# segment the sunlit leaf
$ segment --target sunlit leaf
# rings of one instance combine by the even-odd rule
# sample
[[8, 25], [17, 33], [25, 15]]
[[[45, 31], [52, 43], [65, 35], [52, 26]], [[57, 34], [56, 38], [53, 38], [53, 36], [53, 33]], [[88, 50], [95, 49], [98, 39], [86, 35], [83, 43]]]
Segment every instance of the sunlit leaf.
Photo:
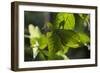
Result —
[[58, 50], [62, 48], [62, 44], [58, 35], [54, 32], [48, 34], [50, 34], [48, 37], [48, 49], [49, 47], [51, 51], [53, 48], [56, 52], [57, 48]]
[[75, 48], [79, 47], [79, 40], [80, 42], [78, 34], [75, 32], [71, 30], [67, 30], [59, 29], [60, 30], [57, 29], [56, 31], [51, 33], [49, 31], [48, 36], [48, 47], [50, 55], [52, 55], [56, 53], [56, 52], [60, 50], [61, 51], [63, 51], [59, 54], [63, 53], [63, 55], [68, 52], [68, 50], [69, 48], [67, 47]]
[[69, 58], [62, 52], [64, 51], [58, 51], [56, 54], [59, 56], [63, 57], [64, 60], [67, 60]]
[[[71, 40], [65, 45], [72, 48], [78, 48], [80, 46], [79, 43], [78, 44], [75, 40]], [[74, 41], [75, 41], [75, 42], [74, 43]]]
[[79, 47], [79, 40], [80, 42], [79, 35], [77, 33], [71, 30], [58, 30], [57, 32], [61, 40], [62, 44], [68, 47], [70, 47], [74, 48]]
[[40, 35], [42, 36], [38, 39], [39, 45], [40, 50], [41, 49], [45, 49], [45, 48], [47, 45], [47, 37], [43, 35]]
[[32, 51], [33, 49], [33, 58], [35, 59], [39, 52], [38, 48], [39, 44], [37, 41], [36, 42], [33, 46]]
[[30, 44], [32, 48], [36, 42], [36, 38], [30, 38]]
[[56, 19], [55, 24], [57, 28], [66, 29], [68, 29], [73, 30], [75, 25], [75, 19], [73, 14], [67, 13], [58, 13], [56, 17]]
[[42, 34], [41, 33], [39, 28], [38, 27], [38, 26], [35, 27], [34, 25], [30, 24], [29, 27], [30, 38], [30, 42], [33, 52], [33, 58], [36, 58], [37, 54], [38, 56], [39, 49], [44, 49], [47, 45], [47, 41], [46, 37]]
[[36, 38], [40, 38], [41, 34], [40, 30], [37, 25], [36, 28], [33, 24], [29, 24], [29, 29], [30, 37]]
[[90, 40], [89, 36], [84, 33], [78, 33], [78, 34], [80, 38], [80, 42], [85, 43], [83, 44], [88, 43], [90, 42]]

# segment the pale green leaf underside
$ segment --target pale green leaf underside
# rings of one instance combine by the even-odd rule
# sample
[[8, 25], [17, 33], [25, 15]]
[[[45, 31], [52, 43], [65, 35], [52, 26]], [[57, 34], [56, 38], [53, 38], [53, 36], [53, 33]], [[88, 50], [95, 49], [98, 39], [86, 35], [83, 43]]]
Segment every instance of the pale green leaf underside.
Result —
[[38, 26], [34, 26], [33, 24], [29, 24], [29, 28], [28, 26], [30, 35], [31, 38], [40, 38], [41, 34], [40, 29], [39, 30]]

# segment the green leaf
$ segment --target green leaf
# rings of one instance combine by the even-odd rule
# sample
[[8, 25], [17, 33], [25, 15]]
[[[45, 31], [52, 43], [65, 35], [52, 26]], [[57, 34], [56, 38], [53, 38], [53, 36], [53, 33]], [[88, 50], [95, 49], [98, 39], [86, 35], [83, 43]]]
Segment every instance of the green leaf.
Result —
[[84, 32], [84, 21], [78, 14], [74, 14], [75, 18], [75, 30], [79, 32]]
[[30, 43], [33, 47], [36, 42], [36, 40], [39, 44], [39, 48], [41, 49], [44, 49], [47, 45], [47, 40], [46, 36], [41, 33], [39, 28], [38, 27], [38, 26], [35, 27], [34, 25], [30, 24], [29, 25], [30, 40]]
[[90, 20], [89, 16], [90, 18], [89, 14], [74, 14], [75, 18], [75, 30], [81, 33], [82, 32], [83, 33], [84, 32], [88, 33], [89, 29], [90, 29], [90, 23], [89, 20]]
[[35, 44], [37, 39], [35, 38], [30, 38], [30, 43], [31, 47], [34, 47], [34, 43]]
[[58, 50], [63, 48], [63, 46], [58, 35], [54, 32], [49, 32], [48, 35], [48, 44], [49, 54], [52, 55], [54, 55], [51, 53], [54, 53], [58, 51]]
[[54, 28], [52, 23], [48, 22], [46, 23], [47, 25], [47, 27], [53, 29]]
[[63, 53], [66, 54], [68, 52], [69, 48], [70, 47], [64, 46], [63, 49]]
[[41, 34], [40, 30], [37, 25], [36, 28], [33, 24], [29, 24], [29, 28], [28, 26], [30, 35], [31, 38], [40, 38]]
[[82, 19], [87, 20], [89, 19], [89, 14], [79, 14], [79, 15]]
[[58, 13], [56, 17], [55, 23], [56, 27], [57, 28], [64, 29], [68, 29], [73, 30], [75, 25], [75, 19], [73, 14], [67, 13]]
[[36, 42], [33, 46], [32, 44], [33, 48], [32, 47], [33, 54], [33, 58], [35, 59], [39, 52], [38, 47], [39, 45], [37, 41]]
[[47, 46], [47, 37], [43, 35], [40, 35], [42, 36], [38, 39], [39, 45], [40, 50], [41, 49], [45, 49]]
[[39, 52], [38, 56], [40, 60], [46, 60], [45, 55], [41, 52]]
[[69, 59], [68, 58], [64, 53], [63, 51], [59, 51], [56, 53], [59, 57], [60, 56], [65, 60]]
[[90, 19], [90, 15], [88, 14], [79, 14], [79, 16], [83, 19], [86, 24], [87, 27], [90, 23], [89, 21]]
[[46, 56], [48, 56], [48, 50], [42, 50], [42, 53]]
[[79, 43], [78, 43], [74, 40], [69, 41], [66, 45], [68, 47], [74, 48], [78, 48], [80, 46]]
[[79, 46], [79, 41], [80, 43], [79, 36], [76, 32], [75, 32], [71, 30], [58, 29], [52, 32], [48, 32], [47, 37], [48, 35], [48, 42], [49, 56], [50, 58], [48, 59], [54, 59], [52, 57], [55, 53], [59, 51], [59, 50], [62, 51], [63, 55], [68, 52], [69, 47], [74, 48], [80, 47]]
[[89, 36], [84, 33], [78, 33], [78, 34], [80, 38], [80, 42], [84, 43], [85, 44], [90, 42], [90, 40]]
[[[35, 27], [34, 25], [30, 24], [29, 25], [30, 40], [30, 43], [32, 48], [33, 54], [33, 58], [36, 58], [37, 54], [38, 56], [39, 50], [40, 49], [45, 49], [45, 48], [47, 45], [47, 38], [41, 33], [39, 28], [38, 27], [38, 26]], [[41, 55], [42, 57], [42, 54]]]
[[83, 19], [85, 19], [87, 16], [87, 14], [79, 14], [79, 16]]
[[[48, 50], [49, 52], [48, 52], [48, 59], [52, 60], [55, 59], [55, 57], [57, 57], [56, 52], [58, 52], [59, 50], [63, 50], [64, 47], [59, 36], [57, 34], [56, 32], [48, 32], [47, 37], [48, 37]], [[56, 56], [54, 57], [54, 56]], [[58, 58], [57, 58], [58, 59]]]
[[80, 43], [79, 35], [75, 32], [71, 30], [57, 30], [57, 32], [60, 38], [63, 45], [68, 47], [75, 48], [79, 47], [79, 41]]

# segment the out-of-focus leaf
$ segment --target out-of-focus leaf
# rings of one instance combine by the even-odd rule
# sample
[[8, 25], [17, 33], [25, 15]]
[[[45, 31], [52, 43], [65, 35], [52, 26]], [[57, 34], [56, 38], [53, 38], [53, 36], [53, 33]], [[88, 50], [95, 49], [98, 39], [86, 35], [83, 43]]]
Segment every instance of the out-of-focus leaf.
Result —
[[31, 47], [34, 47], [34, 45], [36, 42], [36, 38], [30, 38], [30, 43]]
[[[79, 22], [81, 22], [81, 21], [83, 22], [82, 25], [79, 23], [79, 25], [81, 25], [85, 30], [86, 31], [86, 29], [89, 30], [90, 29], [90, 15], [89, 14], [79, 14], [77, 16], [79, 15], [79, 17], [78, 18], [80, 18]], [[77, 22], [78, 20], [76, 19]], [[82, 20], [80, 21], [80, 20]], [[85, 29], [86, 28], [86, 29]]]
[[29, 24], [29, 29], [30, 37], [33, 38], [40, 38], [41, 34], [40, 30], [37, 25], [36, 28], [33, 24]]
[[35, 27], [34, 25], [30, 24], [29, 27], [30, 39], [30, 44], [33, 46], [36, 42], [36, 40], [39, 44], [39, 48], [41, 49], [44, 49], [47, 45], [47, 39], [45, 35], [41, 34], [40, 30], [37, 26]]
[[87, 16], [87, 14], [79, 14], [79, 16], [83, 19], [85, 19]]
[[39, 59], [42, 60], [46, 60], [45, 56], [42, 52], [39, 52], [38, 56], [39, 54]]
[[58, 13], [56, 17], [55, 24], [56, 28], [64, 29], [68, 29], [73, 30], [75, 25], [75, 19], [73, 14], [67, 13]]
[[61, 51], [59, 51], [56, 53], [59, 57], [60, 56], [65, 60], [69, 59], [68, 58], [64, 53], [64, 52], [60, 50]]
[[89, 14], [79, 14], [79, 15], [82, 19], [87, 20], [89, 19]]
[[43, 54], [46, 56], [48, 56], [48, 50], [42, 50]]
[[[73, 48], [78, 48], [80, 46], [79, 43], [78, 43], [74, 40], [69, 41], [66, 45], [66, 46]], [[74, 41], [75, 41], [75, 42], [74, 43]]]
[[85, 28], [84, 27], [84, 21], [78, 14], [74, 14], [75, 18], [75, 30], [79, 32], [84, 32]]
[[85, 44], [90, 42], [90, 40], [89, 36], [84, 33], [78, 33], [80, 38], [80, 42], [81, 42]]
[[70, 47], [64, 46], [63, 48], [63, 52], [64, 54], [68, 52], [69, 48]]
[[47, 45], [47, 37], [43, 35], [40, 35], [42, 36], [38, 39], [39, 45], [40, 50], [41, 49], [45, 49], [45, 48]]
[[39, 45], [37, 41], [36, 42], [33, 46], [32, 44], [33, 48], [32, 49], [33, 51], [33, 58], [35, 59], [39, 52], [38, 47]]
[[[37, 54], [38, 56], [39, 50], [40, 49], [44, 49], [47, 45], [47, 38], [42, 34], [41, 33], [39, 28], [38, 27], [38, 26], [35, 27], [34, 25], [30, 24], [29, 23], [29, 28], [30, 38], [30, 42], [33, 52], [33, 58], [36, 58]], [[42, 55], [41, 54], [41, 56], [42, 56]]]
[[48, 22], [46, 24], [48, 25], [46, 26], [52, 29], [54, 28], [52, 23]]

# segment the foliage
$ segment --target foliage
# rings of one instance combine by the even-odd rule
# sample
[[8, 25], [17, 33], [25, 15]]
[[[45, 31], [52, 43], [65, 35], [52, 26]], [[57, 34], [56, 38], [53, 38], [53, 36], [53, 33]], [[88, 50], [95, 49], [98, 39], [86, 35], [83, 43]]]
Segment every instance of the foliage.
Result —
[[29, 24], [28, 29], [29, 29], [30, 37], [29, 36], [30, 40], [30, 45], [33, 51], [33, 58], [35, 59], [37, 56], [38, 55], [41, 60], [52, 60], [65, 59], [69, 59], [67, 55], [65, 54], [67, 54], [69, 49], [71, 48], [76, 49], [79, 47], [83, 46], [87, 46], [90, 42], [90, 38], [86, 31], [82, 29], [85, 28], [89, 27], [89, 15], [85, 14], [80, 14], [64, 13], [57, 13], [55, 17], [53, 22], [49, 21], [46, 23], [47, 27], [45, 29], [49, 28], [50, 30], [45, 33], [45, 34], [41, 32], [39, 27], [37, 26], [32, 25], [34, 24]]

